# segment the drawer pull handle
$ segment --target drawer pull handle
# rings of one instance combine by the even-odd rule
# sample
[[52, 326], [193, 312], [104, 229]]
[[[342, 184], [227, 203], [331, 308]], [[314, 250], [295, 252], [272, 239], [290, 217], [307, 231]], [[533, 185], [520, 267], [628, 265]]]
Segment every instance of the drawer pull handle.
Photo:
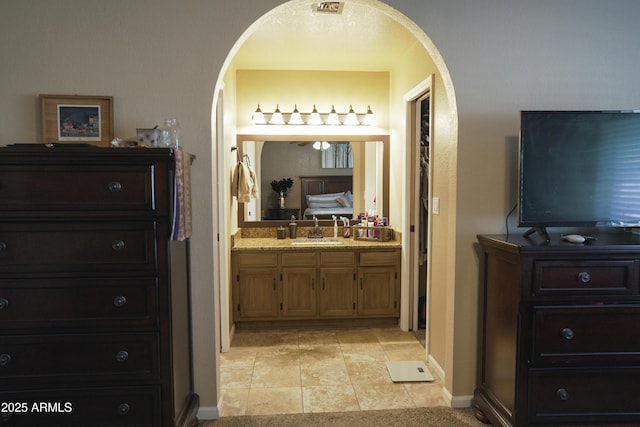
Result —
[[578, 280], [582, 283], [586, 283], [590, 282], [591, 278], [589, 273], [585, 272], [580, 272], [578, 275]]
[[9, 305], [9, 300], [8, 300], [4, 298], [0, 298], [0, 310], [6, 309]]
[[567, 390], [563, 388], [559, 388], [556, 393], [559, 399], [563, 401], [567, 401], [569, 398], [569, 394]]
[[126, 403], [122, 403], [118, 406], [117, 411], [118, 415], [123, 416], [127, 414], [130, 410], [130, 405]]
[[125, 296], [120, 295], [115, 297], [113, 302], [114, 306], [120, 308], [124, 306], [127, 302], [127, 300]]
[[564, 328], [562, 331], [562, 335], [564, 339], [568, 340], [572, 340], [573, 339], [575, 335], [573, 330], [569, 328]]
[[123, 351], [119, 351], [116, 355], [116, 361], [120, 363], [122, 363], [126, 361], [129, 357], [129, 355], [127, 351], [121, 350]]
[[7, 249], [7, 245], [6, 242], [2, 241], [0, 241], [0, 251], [3, 251]]
[[121, 240], [115, 240], [114, 242], [113, 240], [112, 246], [113, 250], [119, 251], [125, 248], [125, 242]]
[[109, 183], [108, 187], [111, 192], [119, 192], [122, 188], [122, 184], [119, 182], [115, 181]]
[[0, 367], [2, 367], [6, 366], [10, 363], [12, 359], [10, 355], [8, 354], [0, 354]]

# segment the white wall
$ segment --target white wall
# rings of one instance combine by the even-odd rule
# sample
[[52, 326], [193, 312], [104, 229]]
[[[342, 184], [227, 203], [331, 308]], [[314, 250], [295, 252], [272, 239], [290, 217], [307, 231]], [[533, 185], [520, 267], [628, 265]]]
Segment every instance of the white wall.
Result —
[[[193, 170], [195, 235], [192, 242], [193, 300], [196, 386], [205, 408], [217, 405], [214, 363], [218, 344], [213, 340], [215, 295], [213, 263], [217, 213], [213, 211], [213, 193], [216, 171], [211, 144], [211, 114], [216, 80], [231, 47], [251, 23], [283, 0], [110, 0], [3, 0], [0, 4], [0, 143], [39, 141], [37, 95], [41, 93], [114, 95], [116, 136], [133, 136], [136, 127], [154, 126], [167, 116], [176, 116], [182, 124], [186, 149], [197, 156]], [[457, 156], [456, 199], [450, 204], [457, 216], [451, 262], [455, 262], [455, 275], [446, 279], [453, 288], [455, 311], [452, 323], [465, 333], [455, 334], [451, 351], [454, 396], [471, 394], [475, 378], [473, 333], [477, 301], [477, 260], [472, 247], [476, 233], [504, 232], [504, 217], [514, 203], [514, 143], [518, 130], [518, 111], [522, 109], [566, 108], [593, 109], [638, 108], [640, 57], [637, 52], [639, 3], [635, 0], [537, 0], [489, 0], [478, 2], [463, 0], [389, 0], [385, 2], [414, 20], [436, 44], [452, 75], [459, 115], [459, 143], [451, 152]]]

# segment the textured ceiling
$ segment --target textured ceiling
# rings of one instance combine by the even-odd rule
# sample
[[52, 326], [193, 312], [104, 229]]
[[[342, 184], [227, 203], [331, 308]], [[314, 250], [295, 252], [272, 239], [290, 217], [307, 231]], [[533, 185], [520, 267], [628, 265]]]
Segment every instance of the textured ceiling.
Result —
[[347, 2], [341, 15], [314, 13], [309, 4], [287, 4], [258, 23], [256, 29], [239, 49], [234, 59], [235, 66], [239, 69], [274, 69], [376, 71], [392, 70], [397, 58], [405, 53], [418, 40], [401, 25], [376, 9], [359, 3]]

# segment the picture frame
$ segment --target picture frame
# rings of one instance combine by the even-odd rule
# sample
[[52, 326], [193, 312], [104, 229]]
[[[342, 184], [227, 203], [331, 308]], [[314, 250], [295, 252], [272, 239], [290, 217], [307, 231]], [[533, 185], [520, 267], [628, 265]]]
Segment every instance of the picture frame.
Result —
[[109, 147], [113, 138], [113, 96], [63, 95], [39, 95], [41, 110], [41, 122], [42, 138], [45, 143], [86, 143], [98, 146]]

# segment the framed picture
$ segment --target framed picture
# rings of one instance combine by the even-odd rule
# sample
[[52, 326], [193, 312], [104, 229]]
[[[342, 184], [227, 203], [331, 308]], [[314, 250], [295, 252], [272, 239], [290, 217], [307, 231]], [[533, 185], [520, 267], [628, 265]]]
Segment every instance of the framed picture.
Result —
[[113, 97], [107, 96], [59, 95], [40, 95], [42, 130], [43, 143], [87, 143], [99, 146], [109, 146], [113, 137]]

